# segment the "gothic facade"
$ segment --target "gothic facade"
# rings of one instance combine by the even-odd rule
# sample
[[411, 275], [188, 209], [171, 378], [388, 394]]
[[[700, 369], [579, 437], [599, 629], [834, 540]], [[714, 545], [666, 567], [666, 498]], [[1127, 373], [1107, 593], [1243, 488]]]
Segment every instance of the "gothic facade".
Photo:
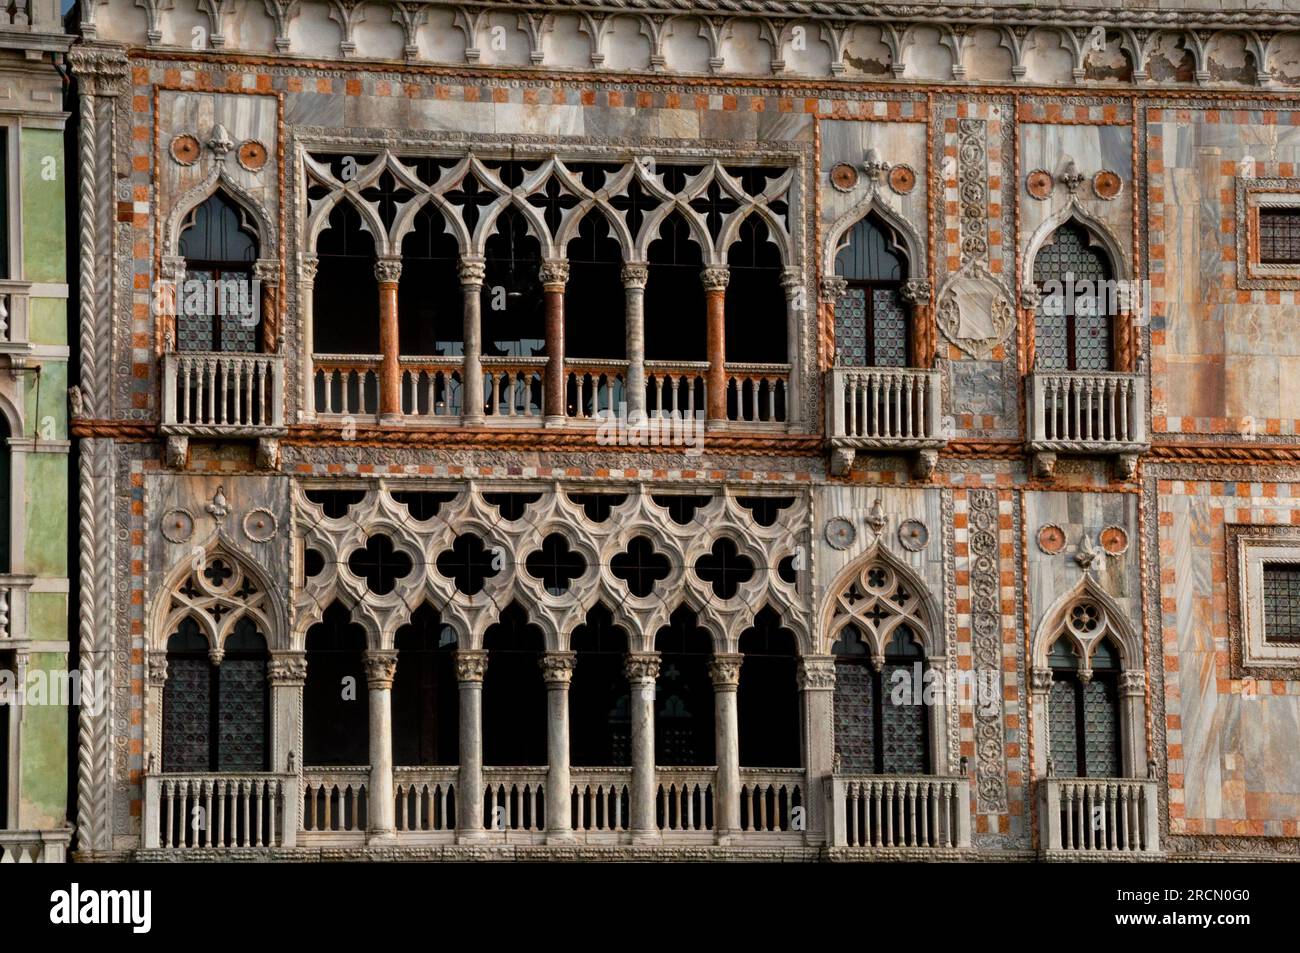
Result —
[[81, 713], [77, 742], [79, 859], [368, 858], [1057, 859], [1296, 857], [1300, 818], [1300, 356], [1293, 356], [1300, 267], [1300, 15], [1180, 4], [896, 5], [769, 0], [686, 9], [656, 0], [452, 3], [366, 0], [82, 0], [72, 52], [79, 184], [79, 376], [72, 403], [79, 453], [80, 661], [107, 684], [107, 704]]

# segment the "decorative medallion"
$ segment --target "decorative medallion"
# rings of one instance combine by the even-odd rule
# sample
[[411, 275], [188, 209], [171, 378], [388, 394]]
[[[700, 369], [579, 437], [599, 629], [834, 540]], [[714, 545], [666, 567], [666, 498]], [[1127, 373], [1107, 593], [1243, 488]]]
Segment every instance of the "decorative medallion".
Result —
[[1043, 169], [1038, 169], [1029, 173], [1026, 179], [1026, 189], [1032, 197], [1039, 200], [1046, 200], [1052, 193], [1055, 183], [1052, 174]]
[[855, 167], [846, 163], [842, 163], [833, 167], [830, 173], [830, 180], [833, 187], [840, 192], [848, 192], [857, 186], [859, 179], [859, 174]]
[[1066, 537], [1063, 529], [1055, 524], [1049, 523], [1043, 525], [1039, 530], [1037, 536], [1037, 543], [1041, 551], [1050, 555], [1057, 555], [1065, 549]]
[[900, 543], [905, 549], [915, 552], [923, 550], [928, 543], [928, 529], [922, 521], [915, 519], [908, 519], [901, 523], [898, 530], [898, 538]]
[[893, 167], [888, 174], [888, 184], [893, 191], [900, 195], [905, 195], [911, 192], [916, 184], [916, 172], [909, 166], [902, 163]]
[[835, 517], [827, 522], [824, 533], [827, 543], [836, 549], [843, 550], [848, 548], [854, 543], [857, 534], [853, 523], [844, 517]]
[[249, 511], [243, 521], [243, 532], [252, 541], [258, 543], [266, 542], [274, 536], [278, 526], [277, 518], [270, 510], [263, 507], [259, 507]]
[[195, 136], [187, 134], [181, 134], [172, 139], [170, 146], [170, 154], [177, 163], [184, 166], [191, 166], [199, 159], [201, 152], [201, 145]]
[[266, 163], [268, 156], [266, 147], [260, 142], [256, 140], [247, 140], [239, 146], [237, 157], [239, 164], [245, 169], [252, 172], [260, 171]]
[[1113, 525], [1103, 529], [1099, 536], [1099, 541], [1102, 549], [1108, 556], [1119, 556], [1126, 552], [1129, 546], [1129, 538], [1127, 533], [1121, 526]]
[[1121, 193], [1123, 185], [1122, 180], [1118, 174], [1109, 170], [1103, 170], [1096, 173], [1092, 181], [1094, 193], [1103, 200], [1112, 200]]
[[945, 337], [975, 361], [991, 359], [995, 348], [1004, 343], [1014, 327], [1015, 317], [1011, 293], [1002, 280], [993, 274], [982, 258], [972, 258], [963, 264], [960, 270], [948, 276], [938, 296], [937, 323]]
[[194, 531], [194, 519], [188, 511], [182, 508], [173, 508], [166, 511], [162, 516], [160, 522], [160, 531], [166, 540], [173, 543], [184, 543], [190, 539]]

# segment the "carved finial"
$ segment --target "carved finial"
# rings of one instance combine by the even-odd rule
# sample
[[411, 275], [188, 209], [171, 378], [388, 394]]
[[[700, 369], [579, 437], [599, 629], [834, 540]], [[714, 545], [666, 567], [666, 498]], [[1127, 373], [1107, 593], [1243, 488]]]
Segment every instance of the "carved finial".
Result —
[[218, 487], [211, 502], [205, 508], [219, 525], [229, 513], [228, 505], [223, 486]]
[[1093, 544], [1089, 535], [1085, 532], [1082, 536], [1078, 549], [1075, 555], [1075, 560], [1086, 573], [1090, 570], [1097, 557], [1098, 551]]
[[866, 150], [863, 166], [869, 179], [876, 182], [881, 181], [882, 177], [891, 168], [891, 164], [881, 158], [877, 150], [873, 147]]
[[1073, 159], [1069, 159], [1059, 177], [1059, 181], [1065, 186], [1071, 195], [1075, 195], [1079, 187], [1086, 178], [1078, 169]]
[[226, 129], [220, 122], [213, 127], [212, 133], [207, 141], [207, 146], [214, 154], [219, 161], [224, 160], [227, 155], [234, 147], [234, 143]]
[[879, 534], [884, 528], [887, 522], [887, 517], [884, 512], [881, 501], [878, 497], [874, 502], [865, 520], [867, 524], [875, 533]]

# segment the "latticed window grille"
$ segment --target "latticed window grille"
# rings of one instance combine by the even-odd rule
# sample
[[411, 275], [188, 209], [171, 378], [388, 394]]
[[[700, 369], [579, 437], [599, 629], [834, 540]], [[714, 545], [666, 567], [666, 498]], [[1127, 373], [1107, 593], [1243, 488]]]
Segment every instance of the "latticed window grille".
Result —
[[1034, 264], [1035, 278], [1042, 296], [1035, 322], [1035, 364], [1040, 369], [1105, 371], [1111, 368], [1111, 307], [1114, 297], [1108, 287], [1113, 272], [1104, 253], [1089, 245], [1088, 233], [1074, 222], [1061, 226], [1039, 251]]
[[[1054, 775], [1065, 777], [1116, 777], [1122, 774], [1118, 686], [1118, 655], [1105, 638], [1093, 648], [1090, 670], [1082, 674], [1079, 655], [1063, 635], [1052, 647], [1048, 657], [1053, 679], [1048, 698], [1049, 753]], [[1088, 624], [1099, 624], [1100, 613], [1089, 603], [1081, 603], [1071, 611], [1068, 624], [1077, 632], [1089, 631]]]
[[219, 191], [193, 210], [183, 224], [178, 251], [187, 262], [183, 284], [176, 291], [176, 349], [184, 351], [257, 352], [260, 335], [259, 293], [253, 282], [253, 265], [259, 255], [253, 227], [242, 209]]
[[872, 669], [866, 644], [855, 627], [847, 626], [832, 649], [837, 661], [834, 706], [835, 749], [842, 772], [876, 774], [926, 774], [929, 770], [929, 730], [924, 691], [925, 668], [922, 652], [911, 629], [904, 625], [895, 628], [880, 672]]
[[1300, 208], [1265, 208], [1259, 210], [1259, 259], [1261, 263], [1280, 263], [1287, 264], [1300, 263]]
[[1300, 564], [1264, 563], [1263, 570], [1264, 640], [1267, 643], [1300, 644]]
[[837, 303], [835, 313], [837, 363], [842, 366], [881, 366], [900, 367], [908, 365], [909, 314], [899, 295], [899, 289], [906, 276], [906, 265], [898, 240], [887, 227], [868, 216], [857, 223], [850, 232], [848, 244], [838, 253], [835, 272], [848, 281], [846, 292]]

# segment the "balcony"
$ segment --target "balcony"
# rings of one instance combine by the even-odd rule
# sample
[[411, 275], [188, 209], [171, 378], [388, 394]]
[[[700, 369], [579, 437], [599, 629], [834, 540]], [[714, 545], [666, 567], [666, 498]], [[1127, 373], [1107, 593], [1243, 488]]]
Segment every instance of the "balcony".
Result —
[[1145, 381], [1142, 375], [1116, 372], [1080, 372], [1055, 371], [1031, 374], [1027, 380], [1027, 407], [1030, 418], [1027, 447], [1033, 455], [1036, 475], [1053, 477], [1058, 453], [1117, 456], [1121, 473], [1126, 479], [1134, 476], [1139, 455], [1149, 448]]
[[182, 851], [244, 849], [265, 849], [294, 846], [297, 841], [299, 822], [298, 778], [292, 774], [260, 773], [188, 773], [145, 776], [144, 845], [147, 850]]
[[971, 847], [970, 824], [970, 783], [965, 776], [835, 775], [831, 780], [831, 843], [833, 847], [876, 851], [883, 856], [922, 856], [929, 853], [960, 850]]
[[0, 865], [32, 863], [66, 863], [67, 850], [72, 834], [71, 829], [50, 831], [6, 830], [0, 829]]
[[1160, 853], [1157, 782], [1122, 778], [1068, 779], [1046, 778], [1039, 782], [1040, 798], [1041, 851], [1045, 856], [1066, 859], [1094, 858], [1099, 859], [1135, 858]]
[[24, 366], [32, 350], [28, 325], [30, 283], [23, 281], [0, 280], [0, 354], [8, 355], [11, 369]]
[[919, 369], [834, 367], [829, 372], [827, 407], [827, 441], [832, 451], [831, 471], [836, 475], [846, 475], [850, 470], [857, 450], [914, 453], [918, 477], [929, 478], [937, 461], [937, 452], [947, 441], [942, 427], [941, 400], [941, 374], [936, 371]]
[[[543, 357], [482, 357], [483, 384], [482, 413], [486, 427], [541, 427], [547, 424], [547, 359]], [[380, 423], [381, 357], [376, 355], [317, 354], [313, 356], [311, 405], [318, 417]], [[786, 364], [727, 364], [725, 368], [725, 427], [750, 432], [786, 432], [790, 419], [790, 366]], [[403, 425], [460, 426], [465, 413], [462, 359], [454, 357], [401, 357], [400, 402]], [[564, 422], [568, 427], [599, 427], [605, 419], [636, 410], [627, 385], [631, 371], [628, 361], [583, 359], [564, 362], [562, 405]], [[650, 419], [703, 418], [708, 411], [708, 362], [645, 361], [643, 368], [645, 387], [642, 408]]]
[[28, 638], [27, 614], [27, 599], [34, 577], [25, 575], [0, 574], [0, 649], [8, 642], [22, 640]]
[[258, 439], [258, 461], [261, 466], [273, 465], [278, 450], [276, 438], [285, 433], [284, 406], [285, 361], [282, 355], [246, 353], [175, 351], [163, 354], [163, 399], [161, 432], [168, 436], [168, 460], [171, 465], [183, 465], [190, 437], [253, 438]]

